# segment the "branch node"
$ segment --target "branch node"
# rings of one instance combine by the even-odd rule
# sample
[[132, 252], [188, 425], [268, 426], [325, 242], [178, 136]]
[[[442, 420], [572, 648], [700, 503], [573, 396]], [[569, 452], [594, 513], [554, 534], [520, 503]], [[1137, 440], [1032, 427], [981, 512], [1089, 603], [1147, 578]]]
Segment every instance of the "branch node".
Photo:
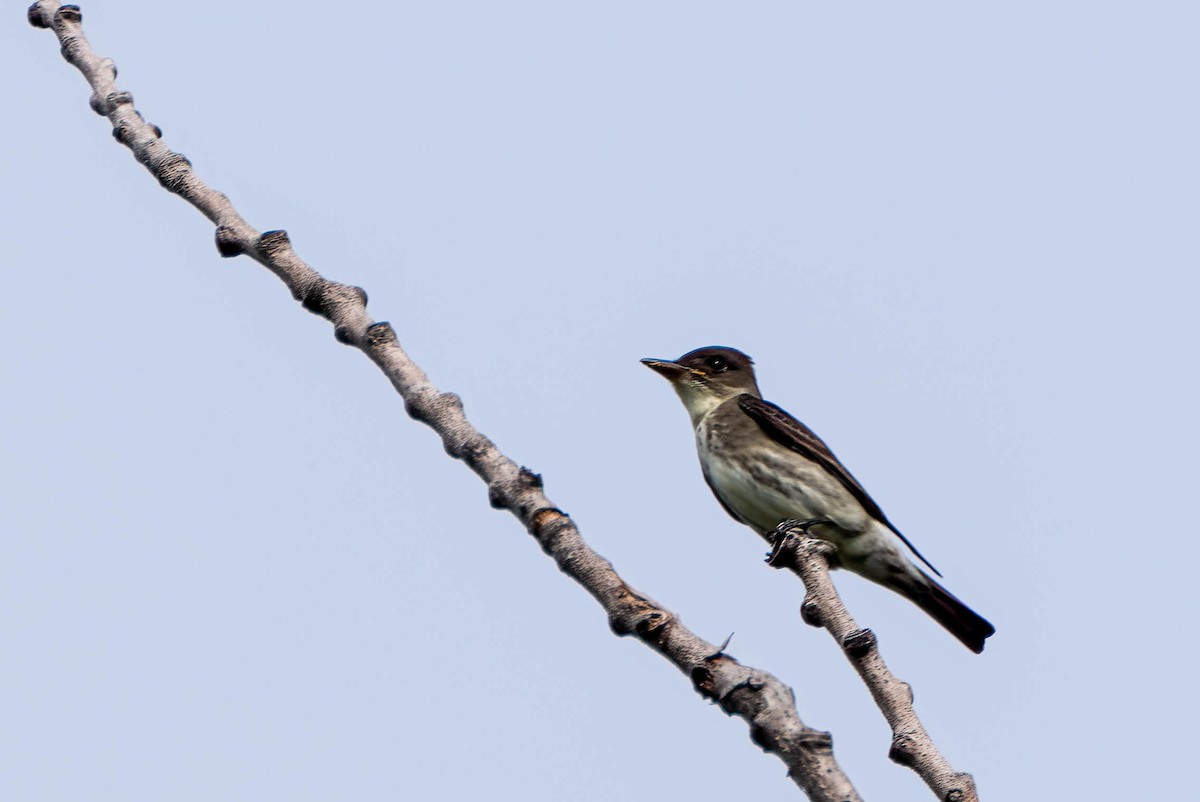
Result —
[[462, 415], [464, 408], [462, 399], [458, 394], [451, 392], [439, 392], [437, 398], [438, 404], [443, 404], [450, 408], [454, 413]]
[[309, 284], [300, 301], [305, 309], [335, 323], [335, 339], [343, 344], [356, 345], [360, 336], [355, 328], [344, 321], [349, 317], [353, 319], [355, 315], [346, 313], [356, 308], [360, 308], [365, 303], [366, 295], [361, 288], [321, 279]]
[[708, 661], [708, 663], [695, 666], [690, 673], [690, 678], [696, 691], [704, 698], [714, 700], [717, 698], [715, 676], [714, 671], [710, 668], [710, 664], [715, 661]]
[[847, 634], [842, 640], [842, 647], [848, 655], [854, 658], [861, 658], [877, 647], [877, 640], [872, 630], [868, 629], [859, 629]]
[[800, 736], [798, 740], [798, 745], [806, 749], [817, 751], [824, 753], [832, 753], [833, 743], [832, 734], [826, 731], [810, 730]]
[[398, 345], [398, 339], [393, 328], [389, 322], [382, 321], [373, 324], [367, 328], [365, 340], [367, 345], [373, 348], [377, 348], [389, 345]]
[[514, 508], [520, 518], [524, 520], [528, 518], [532, 503], [528, 499], [521, 504], [521, 497], [531, 491], [538, 491], [542, 489], [542, 480], [541, 476], [522, 465], [516, 478], [510, 481], [495, 481], [488, 484], [490, 506], [496, 509], [507, 509]]
[[271, 260], [275, 259], [287, 251], [292, 250], [289, 236], [285, 230], [272, 230], [263, 233], [258, 239], [256, 246], [257, 251], [266, 259]]
[[541, 490], [545, 486], [541, 474], [534, 472], [525, 466], [521, 466], [519, 474], [521, 484], [524, 488], [534, 490]]
[[102, 116], [106, 116], [106, 112], [97, 93], [92, 93], [89, 97], [88, 103], [90, 108], [98, 115]]
[[[663, 610], [652, 610], [637, 620], [634, 626], [634, 630], [638, 636], [650, 642], [656, 643], [660, 641], [665, 629], [671, 622], [671, 616]], [[618, 631], [615, 620], [611, 625], [614, 631]], [[628, 634], [628, 632], [618, 632], [618, 634]]]
[[776, 741], [769, 729], [753, 722], [750, 726], [750, 740], [765, 751], [770, 751], [774, 746]]
[[44, 18], [41, 11], [39, 2], [34, 2], [27, 10], [27, 20], [34, 28], [45, 28], [49, 27]]
[[825, 624], [820, 605], [814, 599], [806, 598], [800, 608], [800, 614], [803, 621], [810, 626], [820, 628]]
[[244, 251], [244, 245], [242, 241], [236, 234], [233, 228], [223, 225], [216, 227], [215, 234], [215, 240], [216, 246], [220, 255], [227, 258], [241, 255]]
[[166, 189], [174, 193], [179, 193], [191, 173], [192, 163], [181, 153], [169, 152], [159, 163], [155, 172], [161, 185]]
[[54, 16], [56, 20], [60, 20], [64, 22], [73, 22], [78, 24], [82, 22], [82, 15], [79, 5], [62, 5], [56, 12]]
[[330, 283], [324, 279], [310, 284], [307, 291], [301, 300], [301, 305], [308, 311], [319, 316], [328, 317], [328, 306]]
[[912, 746], [911, 738], [907, 735], [901, 734], [894, 737], [888, 755], [889, 759], [898, 764], [906, 767], [911, 768], [916, 764], [916, 757], [912, 751]]
[[419, 422], [427, 423], [431, 417], [424, 408], [423, 400], [420, 393], [415, 393], [404, 399], [404, 407], [407, 414], [413, 419]]
[[570, 517], [560, 509], [553, 507], [545, 507], [534, 512], [529, 519], [528, 529], [533, 536], [547, 553], [552, 553], [553, 541], [566, 527], [571, 525]]
[[106, 106], [109, 111], [121, 105], [132, 105], [134, 101], [131, 93], [127, 91], [122, 91], [118, 90], [109, 93], [105, 98], [105, 102]]

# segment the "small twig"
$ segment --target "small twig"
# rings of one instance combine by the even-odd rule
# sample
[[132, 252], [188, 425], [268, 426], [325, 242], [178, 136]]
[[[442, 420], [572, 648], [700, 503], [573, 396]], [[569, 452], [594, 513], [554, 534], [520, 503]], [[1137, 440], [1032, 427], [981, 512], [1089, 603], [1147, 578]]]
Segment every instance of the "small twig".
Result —
[[216, 225], [216, 246], [223, 257], [247, 255], [276, 274], [306, 309], [331, 321], [337, 341], [359, 348], [381, 369], [404, 400], [408, 414], [436, 430], [450, 456], [464, 461], [487, 485], [491, 506], [512, 512], [565, 574], [583, 586], [604, 608], [615, 634], [636, 636], [686, 674], [702, 697], [716, 701], [724, 712], [747, 720], [753, 742], [782, 759], [795, 783], [815, 802], [856, 802], [860, 798], [834, 758], [830, 734], [806, 726], [798, 716], [792, 691], [770, 673], [743, 665], [686, 628], [676, 616], [626, 584], [607, 561], [585, 543], [571, 518], [545, 497], [541, 477], [507, 457], [466, 419], [459, 396], [438, 390], [400, 346], [389, 322], [374, 322], [367, 313], [365, 290], [325, 279], [296, 255], [285, 231], [258, 232], [239, 215], [226, 196], [203, 183], [185, 157], [168, 149], [161, 141], [162, 130], [146, 122], [134, 107], [131, 94], [116, 89], [114, 62], [97, 57], [82, 33], [79, 7], [42, 0], [29, 8], [29, 21], [37, 27], [53, 29], [61, 44], [63, 56], [84, 74], [92, 88], [91, 107], [113, 123], [113, 133], [167, 190], [190, 202]]
[[777, 528], [775, 545], [767, 560], [773, 567], [790, 569], [801, 578], [806, 588], [806, 596], [800, 610], [803, 620], [809, 625], [827, 629], [863, 680], [891, 728], [893, 736], [889, 757], [895, 762], [912, 768], [944, 802], [978, 802], [978, 796], [972, 775], [954, 770], [937, 748], [914, 710], [911, 686], [897, 678], [885, 664], [880, 654], [876, 637], [870, 629], [859, 628], [843, 603], [829, 575], [831, 557], [837, 553], [833, 543], [810, 536], [805, 526], [795, 521], [786, 521]]

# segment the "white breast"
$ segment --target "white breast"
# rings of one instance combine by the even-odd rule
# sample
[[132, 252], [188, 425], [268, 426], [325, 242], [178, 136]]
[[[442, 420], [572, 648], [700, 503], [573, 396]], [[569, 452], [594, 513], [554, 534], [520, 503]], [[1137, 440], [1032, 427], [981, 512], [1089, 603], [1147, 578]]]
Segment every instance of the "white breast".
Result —
[[817, 464], [765, 438], [753, 461], [736, 457], [712, 443], [709, 428], [703, 424], [696, 431], [698, 451], [703, 471], [720, 499], [740, 517], [761, 532], [768, 532], [785, 519], [828, 518], [848, 534], [861, 532], [870, 527], [870, 519], [859, 503], [840, 482]]

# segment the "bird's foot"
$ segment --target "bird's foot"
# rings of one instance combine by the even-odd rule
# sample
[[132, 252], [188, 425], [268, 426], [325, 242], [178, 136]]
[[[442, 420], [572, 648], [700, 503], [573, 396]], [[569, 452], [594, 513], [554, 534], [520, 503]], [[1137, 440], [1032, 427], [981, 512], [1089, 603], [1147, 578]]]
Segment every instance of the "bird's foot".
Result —
[[809, 530], [814, 526], [822, 524], [833, 524], [832, 520], [825, 518], [813, 518], [804, 520], [788, 519], [780, 523], [773, 531], [773, 535], [786, 534], [793, 529], [799, 529], [807, 534], [810, 534]]
[[770, 565], [776, 564], [785, 545], [792, 536], [791, 532], [798, 529], [806, 535], [811, 535], [811, 527], [822, 524], [832, 524], [830, 520], [823, 518], [813, 518], [804, 520], [790, 519], [784, 520], [769, 533], [769, 538], [773, 546], [765, 561]]

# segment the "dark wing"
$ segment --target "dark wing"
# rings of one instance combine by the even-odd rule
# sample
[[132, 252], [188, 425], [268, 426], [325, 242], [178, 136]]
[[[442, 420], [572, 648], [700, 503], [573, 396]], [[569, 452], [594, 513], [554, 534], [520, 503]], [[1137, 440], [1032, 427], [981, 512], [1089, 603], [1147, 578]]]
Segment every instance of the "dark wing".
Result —
[[763, 431], [775, 441], [817, 463], [837, 479], [855, 498], [869, 515], [885, 525], [903, 541], [914, 554], [938, 576], [943, 576], [896, 528], [858, 482], [840, 462], [824, 442], [811, 430], [780, 407], [750, 394], [743, 394], [738, 399], [738, 406], [757, 423]]

